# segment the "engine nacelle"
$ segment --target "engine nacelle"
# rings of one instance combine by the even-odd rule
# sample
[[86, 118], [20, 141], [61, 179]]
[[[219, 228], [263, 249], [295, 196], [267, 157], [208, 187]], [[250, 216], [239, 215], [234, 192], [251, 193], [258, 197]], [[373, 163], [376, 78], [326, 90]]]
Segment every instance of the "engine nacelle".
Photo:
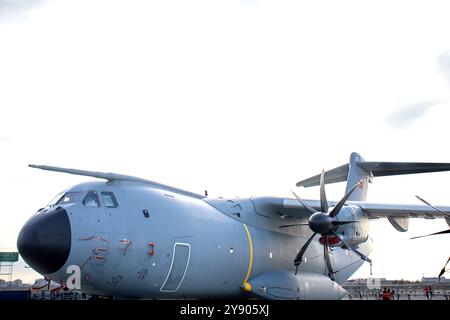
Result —
[[250, 292], [260, 298], [274, 300], [341, 300], [347, 293], [339, 284], [333, 281], [328, 277], [322, 274], [307, 272], [300, 272], [296, 275], [291, 271], [281, 270], [277, 270], [263, 273], [253, 278], [249, 281], [250, 287]]
[[[364, 211], [360, 207], [356, 206], [344, 206], [336, 217], [338, 221], [359, 221], [357, 222], [339, 226], [336, 232], [343, 237], [346, 242], [350, 245], [356, 246], [363, 243], [367, 241], [369, 234], [369, 227], [368, 218]], [[337, 246], [341, 246], [340, 242]]]

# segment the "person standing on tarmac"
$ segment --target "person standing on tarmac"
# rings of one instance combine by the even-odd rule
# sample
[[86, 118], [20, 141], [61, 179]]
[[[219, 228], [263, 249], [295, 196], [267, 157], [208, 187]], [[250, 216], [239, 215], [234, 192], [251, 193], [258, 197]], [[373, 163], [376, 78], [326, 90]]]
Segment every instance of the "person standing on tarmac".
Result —
[[427, 287], [425, 287], [424, 290], [427, 300], [431, 299], [429, 297], [429, 288]]
[[382, 296], [382, 300], [390, 300], [390, 293], [388, 289], [384, 288]]

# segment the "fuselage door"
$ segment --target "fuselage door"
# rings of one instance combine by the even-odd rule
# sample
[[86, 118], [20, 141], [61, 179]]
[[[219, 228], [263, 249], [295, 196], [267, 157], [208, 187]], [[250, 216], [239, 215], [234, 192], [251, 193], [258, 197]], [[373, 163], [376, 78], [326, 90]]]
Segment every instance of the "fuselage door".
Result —
[[190, 258], [191, 248], [190, 244], [186, 243], [176, 242], [173, 248], [173, 253], [172, 260], [168, 274], [160, 290], [160, 291], [165, 292], [174, 292], [178, 290], [181, 285], [183, 281], [189, 266], [189, 262]]

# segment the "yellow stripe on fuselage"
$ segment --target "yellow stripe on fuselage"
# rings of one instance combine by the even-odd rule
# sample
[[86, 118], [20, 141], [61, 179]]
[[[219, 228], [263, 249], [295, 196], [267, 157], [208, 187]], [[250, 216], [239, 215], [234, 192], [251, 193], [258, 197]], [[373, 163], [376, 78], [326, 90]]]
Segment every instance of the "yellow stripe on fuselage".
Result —
[[253, 262], [253, 247], [252, 238], [248, 228], [246, 224], [243, 224], [244, 228], [245, 228], [249, 243], [249, 253], [250, 255], [248, 267], [247, 271], [246, 276], [243, 282], [243, 290], [246, 291], [251, 291], [251, 285], [247, 282], [250, 276], [252, 268]]

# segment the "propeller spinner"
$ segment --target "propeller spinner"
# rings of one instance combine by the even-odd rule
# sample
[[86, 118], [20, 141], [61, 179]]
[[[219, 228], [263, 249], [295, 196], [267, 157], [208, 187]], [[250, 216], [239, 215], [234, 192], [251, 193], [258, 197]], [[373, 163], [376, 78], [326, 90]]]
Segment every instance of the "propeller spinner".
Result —
[[335, 281], [335, 273], [333, 270], [329, 255], [329, 249], [328, 236], [333, 236], [339, 238], [343, 245], [358, 255], [361, 259], [370, 263], [372, 262], [369, 258], [344, 241], [343, 237], [336, 232], [337, 226], [359, 222], [357, 221], [337, 221], [336, 217], [339, 213], [347, 200], [352, 193], [358, 186], [362, 182], [360, 181], [348, 191], [340, 201], [328, 212], [329, 208], [326, 196], [324, 178], [324, 170], [322, 170], [320, 181], [320, 195], [321, 211], [319, 212], [310, 206], [299, 197], [295, 192], [291, 190], [293, 194], [296, 198], [311, 214], [308, 220], [308, 225], [313, 232], [313, 234], [302, 247], [294, 259], [294, 264], [296, 268], [295, 274], [297, 274], [299, 265], [301, 264], [304, 254], [315, 236], [319, 234], [325, 238], [324, 245], [324, 258], [327, 266], [328, 274], [331, 280]]

